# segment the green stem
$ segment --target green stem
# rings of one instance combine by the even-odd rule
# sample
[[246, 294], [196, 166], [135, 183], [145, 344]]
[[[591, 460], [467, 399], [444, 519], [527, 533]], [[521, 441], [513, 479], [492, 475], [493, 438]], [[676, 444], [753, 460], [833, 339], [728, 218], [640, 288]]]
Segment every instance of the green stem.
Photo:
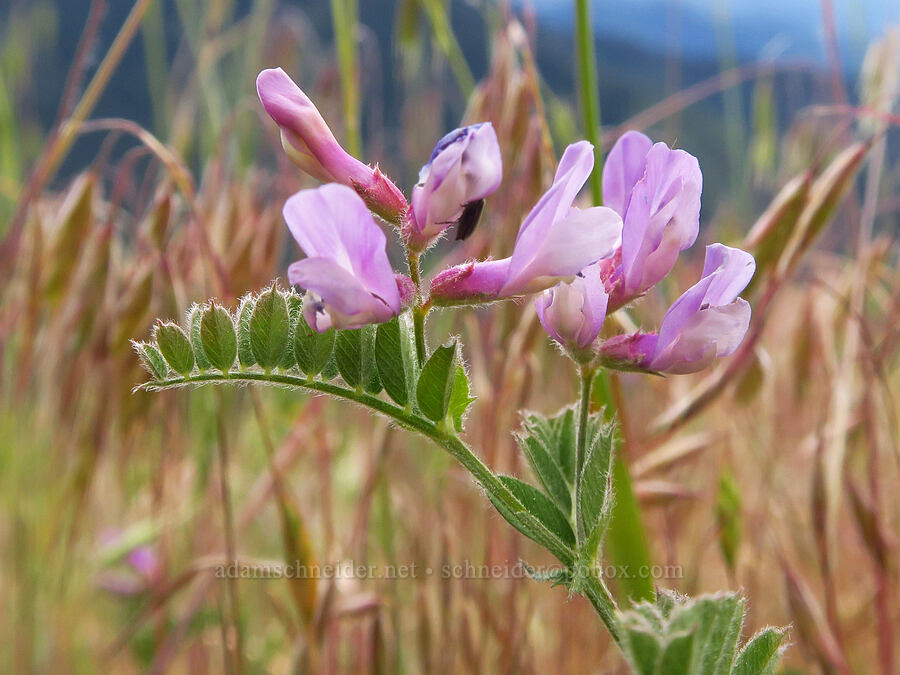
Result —
[[[436, 424], [405, 409], [366, 392], [330, 383], [287, 374], [246, 371], [226, 374], [216, 373], [203, 373], [186, 377], [176, 377], [143, 385], [141, 388], [154, 391], [198, 384], [258, 383], [301, 388], [349, 400], [365, 406], [393, 420], [398, 426], [425, 436], [451, 454], [473, 477], [493, 499], [514, 514], [527, 510], [518, 499], [460, 438], [451, 432], [442, 424]], [[615, 617], [616, 607], [608, 591], [599, 578], [591, 576], [586, 581], [585, 593], [615, 640], [620, 641]]]
[[575, 0], [576, 22], [576, 47], [579, 75], [579, 82], [585, 138], [594, 145], [595, 165], [590, 177], [590, 186], [593, 203], [597, 205], [602, 204], [602, 193], [601, 170], [603, 153], [602, 138], [600, 134], [600, 114], [599, 97], [597, 85], [596, 62], [588, 0]]
[[605, 584], [599, 577], [590, 574], [585, 581], [585, 594], [617, 644], [622, 644], [617, 619], [617, 606]]
[[410, 273], [410, 277], [416, 288], [416, 294], [415, 303], [412, 311], [413, 317], [413, 324], [417, 357], [418, 362], [420, 367], [424, 364], [427, 353], [426, 349], [424, 328], [426, 315], [428, 311], [423, 305], [421, 288], [420, 253], [413, 251], [409, 251], [408, 256], [408, 262]]
[[340, 75], [347, 148], [350, 154], [357, 158], [362, 158], [362, 143], [360, 126], [356, 48], [356, 31], [358, 16], [356, 0], [331, 0], [332, 16]]
[[581, 395], [579, 406], [579, 422], [576, 440], [574, 491], [576, 538], [577, 547], [580, 549], [584, 543], [585, 533], [581, 510], [582, 475], [587, 443], [587, 431], [590, 406], [591, 388], [594, 372], [589, 366], [584, 365], [580, 367]]
[[488, 468], [463, 441], [445, 428], [394, 404], [362, 391], [322, 381], [312, 380], [297, 375], [244, 371], [225, 375], [211, 372], [182, 377], [176, 377], [143, 385], [144, 389], [155, 391], [194, 384], [215, 383], [261, 383], [302, 388], [354, 401], [390, 418], [400, 426], [426, 436], [448, 451], [462, 464], [489, 493], [514, 512], [523, 510], [523, 506], [513, 494]]
[[424, 308], [416, 307], [413, 312], [413, 323], [416, 349], [418, 362], [420, 367], [424, 365], [426, 354], [426, 348], [424, 336], [424, 327], [426, 311]]

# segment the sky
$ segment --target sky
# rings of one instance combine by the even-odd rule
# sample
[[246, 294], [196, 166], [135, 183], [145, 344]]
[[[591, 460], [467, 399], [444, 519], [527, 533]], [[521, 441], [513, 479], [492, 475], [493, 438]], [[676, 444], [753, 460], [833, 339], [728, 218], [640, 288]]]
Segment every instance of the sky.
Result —
[[[771, 57], [807, 58], [825, 62], [821, 0], [591, 0], [592, 19], [598, 35], [611, 34], [663, 49], [668, 45], [688, 56], [708, 57], [717, 53], [717, 41], [730, 34], [737, 58], [743, 61]], [[858, 67], [866, 44], [881, 36], [889, 25], [900, 25], [900, 0], [833, 0], [837, 21], [842, 61], [848, 70], [855, 71]], [[572, 0], [518, 0], [518, 6], [533, 6], [542, 20], [570, 24], [572, 20]], [[732, 29], [723, 31], [722, 26]]]

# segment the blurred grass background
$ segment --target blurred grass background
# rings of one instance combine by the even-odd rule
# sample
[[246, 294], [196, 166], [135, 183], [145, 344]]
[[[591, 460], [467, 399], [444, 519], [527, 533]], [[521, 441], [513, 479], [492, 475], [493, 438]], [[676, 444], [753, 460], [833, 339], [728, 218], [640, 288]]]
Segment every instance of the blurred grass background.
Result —
[[[361, 579], [237, 582], [237, 621], [226, 620], [232, 601], [212, 570], [225, 559], [218, 452], [227, 445], [239, 560], [416, 564], [418, 568], [546, 561], [492, 512], [463, 472], [432, 447], [344, 405], [267, 390], [130, 394], [143, 375], [127, 339], [148, 336], [153, 317], [176, 317], [213, 294], [228, 303], [280, 275], [297, 254], [279, 215], [285, 196], [312, 183], [283, 158], [276, 131], [254, 97], [257, 70], [281, 64], [311, 95], [340, 138], [408, 189], [436, 139], [461, 121], [492, 120], [504, 152], [505, 179], [476, 234], [461, 247], [447, 242], [430, 254], [426, 268], [509, 250], [521, 218], [547, 183], [561, 147], [581, 136], [570, 8], [567, 4], [356, 0], [323, 2], [143, 0], [91, 2], [8, 2], [0, 5], [0, 510], [0, 650], [11, 672], [220, 672], [237, 646], [246, 672], [621, 672], [623, 666], [586, 602], [524, 579]], [[701, 237], [666, 284], [620, 320], [650, 327], [699, 273], [703, 243], [719, 240], [752, 248], [762, 264], [751, 295], [756, 313], [747, 349], [707, 377], [621, 377], [612, 392], [624, 417], [625, 453], [654, 562], [684, 571], [657, 583], [689, 593], [741, 587], [750, 597], [749, 627], [793, 623], [786, 670], [894, 673], [893, 637], [898, 618], [896, 549], [898, 454], [900, 275], [897, 271], [898, 143], [896, 106], [900, 45], [887, 26], [870, 27], [873, 4], [855, 14], [842, 5], [812, 3], [819, 51], [802, 48], [808, 34], [769, 35], [724, 0], [702, 21], [695, 4], [668, 0], [634, 16], [650, 30], [644, 41], [620, 18], [625, 5], [595, 3], [599, 92], [605, 148], [626, 128], [638, 128], [698, 155], [705, 179]], [[511, 437], [519, 407], [551, 412], [574, 397], [574, 383], [526, 304], [435, 316], [431, 331], [462, 334], [478, 400], [466, 433], [495, 471], [525, 473]], [[823, 206], [793, 259], [788, 238], [802, 220], [789, 209], [765, 210], [786, 184], [786, 202], [822, 199], [828, 176], [845, 158], [846, 199]]]

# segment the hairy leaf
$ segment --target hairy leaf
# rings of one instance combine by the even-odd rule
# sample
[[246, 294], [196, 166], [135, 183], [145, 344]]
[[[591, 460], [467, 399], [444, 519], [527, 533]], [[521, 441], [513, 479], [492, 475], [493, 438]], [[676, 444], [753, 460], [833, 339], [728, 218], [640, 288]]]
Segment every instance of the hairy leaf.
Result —
[[337, 332], [334, 351], [337, 368], [344, 381], [352, 387], [359, 387], [362, 383], [362, 334], [360, 329], [354, 330], [342, 330]]
[[546, 492], [555, 502], [564, 513], [570, 513], [572, 508], [571, 495], [571, 488], [564, 476], [561, 468], [554, 457], [548, 449], [543, 438], [537, 434], [529, 435], [527, 431], [516, 435], [516, 439], [526, 458], [531, 468]]
[[207, 357], [202, 345], [201, 334], [201, 323], [203, 315], [203, 308], [198, 305], [194, 305], [191, 309], [189, 315], [188, 322], [190, 330], [190, 339], [197, 366], [200, 371], [204, 371], [211, 368], [211, 363]]
[[730, 593], [704, 596], [688, 601], [671, 614], [669, 626], [671, 631], [693, 631], [695, 636], [690, 672], [717, 675], [721, 674], [728, 675], [731, 671], [741, 627], [743, 622], [744, 600], [736, 594]]
[[283, 353], [281, 362], [278, 366], [286, 371], [298, 365], [295, 354], [294, 345], [295, 334], [298, 322], [305, 322], [302, 316], [302, 299], [295, 293], [291, 291], [283, 294], [287, 305], [289, 321], [289, 327], [287, 343]]
[[464, 424], [464, 419], [469, 407], [476, 399], [470, 396], [470, 391], [468, 378], [465, 369], [462, 365], [458, 365], [449, 404], [449, 414], [453, 422], [455, 430], [459, 433], [463, 432]]
[[767, 627], [759, 632], [747, 642], [738, 655], [732, 671], [733, 675], [769, 675], [775, 671], [782, 652], [782, 643], [786, 634], [786, 629]]
[[242, 368], [253, 366], [256, 362], [250, 342], [250, 320], [255, 304], [253, 296], [248, 293], [241, 301], [238, 313], [237, 328], [238, 362]]
[[376, 395], [382, 390], [382, 386], [375, 360], [375, 350], [376, 326], [372, 325], [368, 325], [361, 328], [360, 342], [361, 350], [360, 356], [361, 362], [362, 383], [365, 390]]
[[250, 336], [250, 345], [256, 362], [267, 372], [281, 364], [288, 347], [290, 325], [287, 305], [283, 295], [274, 285], [257, 298], [249, 320]]
[[169, 372], [165, 361], [162, 355], [154, 345], [140, 342], [132, 342], [133, 345], [144, 367], [155, 380], [164, 380]]
[[[299, 369], [309, 377], [314, 377], [324, 370], [333, 356], [336, 332], [332, 329], [319, 333], [312, 329], [301, 315], [294, 326], [293, 345], [294, 353]], [[334, 373], [326, 379], [331, 379], [337, 374], [335, 366]]]
[[498, 477], [522, 503], [527, 511], [545, 526], [567, 545], [571, 547], [575, 545], [575, 536], [568, 519], [550, 499], [535, 487], [514, 477], [502, 475]]
[[228, 372], [234, 365], [237, 354], [237, 342], [234, 324], [231, 315], [222, 307], [213, 303], [203, 311], [200, 323], [200, 340], [202, 348], [211, 365], [224, 373]]
[[409, 401], [409, 394], [402, 351], [400, 327], [399, 318], [394, 318], [388, 322], [381, 324], [377, 327], [375, 345], [375, 362], [382, 383], [387, 394], [397, 403], [402, 406], [406, 406]]
[[446, 417], [449, 407], [458, 361], [458, 346], [455, 339], [448, 344], [437, 348], [425, 364], [420, 375], [416, 390], [419, 407], [424, 415], [435, 422], [442, 420]]
[[186, 376], [194, 369], [194, 357], [190, 342], [180, 327], [173, 323], [156, 324], [154, 332], [154, 338], [162, 355], [173, 371]]
[[[602, 423], [602, 415], [593, 415], [588, 426], [589, 440], [582, 472], [581, 505], [582, 523], [589, 539], [599, 544], [602, 537], [596, 539], [590, 536], [598, 526], [604, 532], [611, 516], [613, 486], [612, 477], [612, 464], [614, 453], [615, 425]], [[588, 553], [592, 556], [596, 555], [596, 550]]]

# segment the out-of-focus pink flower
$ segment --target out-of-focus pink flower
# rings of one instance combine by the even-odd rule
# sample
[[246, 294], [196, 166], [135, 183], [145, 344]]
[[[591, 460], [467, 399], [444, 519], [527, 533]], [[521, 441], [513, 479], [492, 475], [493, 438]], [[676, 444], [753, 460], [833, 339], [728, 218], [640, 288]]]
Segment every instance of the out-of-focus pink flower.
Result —
[[541, 324], [552, 338], [571, 351], [578, 352], [587, 349], [598, 336], [605, 320], [608, 298], [603, 282], [599, 265], [594, 264], [587, 267], [570, 282], [563, 282], [541, 294], [535, 301], [536, 310]]
[[141, 546], [134, 549], [128, 554], [127, 559], [130, 565], [144, 577], [147, 579], [154, 579], [160, 571], [160, 562], [155, 550], [147, 546]]
[[553, 184], [541, 198], [525, 219], [519, 231], [512, 256], [504, 259], [469, 263], [449, 268], [439, 273], [432, 282], [430, 303], [437, 305], [472, 304], [497, 300], [538, 292], [570, 279], [590, 264], [611, 254], [621, 241], [622, 220], [614, 211], [605, 207], [582, 209], [573, 208], [572, 204], [593, 168], [593, 146], [585, 140], [568, 146], [561, 159]]
[[600, 349], [601, 360], [609, 367], [679, 374], [699, 371], [711, 364], [714, 358], [731, 355], [740, 344], [748, 330], [751, 313], [750, 304], [737, 296], [749, 282], [755, 271], [755, 261], [752, 255], [744, 251], [719, 244], [707, 246], [705, 263], [701, 280], [674, 302], [664, 317], [658, 334], [640, 333], [615, 337], [605, 342]]
[[672, 269], [680, 252], [693, 244], [698, 234], [702, 175], [697, 158], [681, 150], [673, 150], [663, 143], [654, 143], [644, 134], [632, 131], [621, 137], [610, 152], [603, 169], [604, 203], [623, 217], [622, 245], [616, 265], [606, 265], [605, 272], [607, 287], [610, 293], [610, 310], [617, 309], [645, 292], [664, 278]]
[[324, 182], [336, 182], [353, 188], [363, 199], [368, 208], [390, 222], [400, 224], [408, 209], [408, 203], [400, 190], [376, 167], [372, 168], [347, 153], [338, 142], [314, 104], [281, 68], [262, 70], [257, 77], [257, 91], [264, 108], [281, 129], [283, 146], [290, 159], [304, 171]]
[[[448, 227], [459, 220], [467, 208], [478, 218], [483, 199], [497, 189], [502, 179], [502, 160], [495, 132], [491, 123], [482, 123], [453, 130], [438, 141], [427, 164], [420, 170], [418, 184], [412, 189], [411, 208], [408, 219], [404, 224], [404, 236], [412, 250], [423, 250]], [[457, 238], [465, 238], [469, 232], [461, 230]]]
[[347, 329], [387, 321], [401, 311], [401, 293], [386, 253], [386, 238], [359, 196], [348, 187], [332, 183], [319, 188], [300, 191], [287, 200], [284, 209], [284, 217], [293, 236], [308, 257], [290, 265], [288, 275], [290, 282], [307, 290], [303, 305], [303, 314], [310, 327], [321, 333], [330, 328]]

